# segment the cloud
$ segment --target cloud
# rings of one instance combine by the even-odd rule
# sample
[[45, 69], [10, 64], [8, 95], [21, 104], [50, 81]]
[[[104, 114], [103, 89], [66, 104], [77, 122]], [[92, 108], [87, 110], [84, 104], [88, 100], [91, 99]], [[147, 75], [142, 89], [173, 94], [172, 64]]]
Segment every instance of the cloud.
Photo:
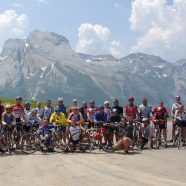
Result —
[[16, 2], [12, 4], [14, 5], [13, 6], [16, 8], [22, 8], [23, 10], [24, 6], [24, 5]]
[[42, 4], [47, 4], [49, 2], [46, 0], [35, 0], [37, 3]]
[[28, 18], [26, 14], [22, 14], [18, 15], [15, 10], [7, 10], [0, 14], [0, 33], [1, 37], [0, 42], [0, 46], [1, 48], [3, 44], [7, 39], [11, 38], [14, 38], [19, 36], [23, 36], [28, 23]]
[[182, 58], [186, 57], [185, 49], [186, 47], [186, 22], [184, 21], [186, 18], [186, 0], [174, 0], [171, 4], [166, 0], [136, 0], [132, 2], [132, 10], [131, 15], [129, 20], [131, 24], [131, 29], [136, 32], [138, 32], [141, 36], [137, 40], [136, 44], [132, 47], [131, 52], [143, 52], [155, 54], [165, 58], [172, 61]]
[[97, 24], [94, 25], [89, 23], [84, 23], [86, 24], [81, 24], [78, 30], [78, 41], [76, 49], [77, 52], [79, 52], [97, 55], [100, 54], [111, 54], [115, 56], [116, 57], [121, 57], [121, 53], [123, 54], [123, 52], [121, 52], [121, 44], [120, 42], [113, 40], [112, 42], [110, 39], [111, 35], [110, 31], [107, 27]]

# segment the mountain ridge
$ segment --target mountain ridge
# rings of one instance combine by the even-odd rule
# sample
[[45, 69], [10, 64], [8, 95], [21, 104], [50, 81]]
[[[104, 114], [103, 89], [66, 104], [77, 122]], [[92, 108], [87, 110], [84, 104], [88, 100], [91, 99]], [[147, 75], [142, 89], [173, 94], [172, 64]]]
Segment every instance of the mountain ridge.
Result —
[[186, 86], [185, 82], [186, 62], [185, 58], [174, 63], [168, 62], [157, 56], [140, 53], [134, 53], [118, 59], [110, 55], [93, 55], [78, 53], [72, 49], [67, 38], [58, 34], [51, 32], [43, 32], [36, 30], [29, 34], [27, 38], [23, 39], [10, 39], [5, 42], [2, 52], [0, 54], [0, 94], [3, 96], [12, 97], [17, 95], [21, 95], [25, 97], [43, 101], [50, 98], [54, 100], [61, 96], [65, 98], [68, 104], [76, 97], [81, 101], [95, 98], [98, 103], [102, 103], [104, 99], [111, 99], [117, 97], [123, 102], [127, 101], [128, 96], [132, 95], [138, 98], [137, 103], [144, 96], [148, 97], [151, 102], [157, 102], [161, 99], [165, 100], [166, 104], [170, 105], [173, 100], [175, 95], [179, 94], [186, 97]]

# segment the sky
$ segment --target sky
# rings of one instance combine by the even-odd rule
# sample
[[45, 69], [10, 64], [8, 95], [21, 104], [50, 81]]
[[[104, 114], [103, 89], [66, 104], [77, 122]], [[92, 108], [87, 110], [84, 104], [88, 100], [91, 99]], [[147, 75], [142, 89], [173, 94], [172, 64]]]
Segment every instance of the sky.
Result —
[[78, 52], [86, 53], [95, 55], [102, 54], [110, 54], [118, 58], [124, 57], [130, 53], [137, 52], [141, 52], [156, 55], [172, 62], [186, 57], [186, 51], [185, 53], [186, 43], [186, 0], [0, 0], [0, 46], [1, 50], [5, 41], [10, 38], [24, 38], [28, 36], [30, 32], [36, 29], [43, 31], [49, 31], [57, 33], [66, 37], [70, 42], [72, 48]]

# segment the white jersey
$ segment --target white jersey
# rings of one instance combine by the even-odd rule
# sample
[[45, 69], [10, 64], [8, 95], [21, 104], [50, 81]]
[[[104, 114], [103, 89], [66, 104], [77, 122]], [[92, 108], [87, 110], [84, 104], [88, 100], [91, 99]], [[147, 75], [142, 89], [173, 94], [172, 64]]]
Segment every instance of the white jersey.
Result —
[[172, 106], [172, 117], [174, 117], [176, 112], [178, 109], [178, 107], [182, 104], [174, 103]]
[[41, 120], [39, 116], [37, 114], [34, 118], [31, 113], [27, 115], [26, 122], [33, 124], [39, 124], [39, 123]]
[[81, 131], [81, 129], [79, 125], [74, 126], [76, 127], [70, 126], [69, 131], [70, 129], [70, 133], [73, 141], [76, 141], [80, 139]]
[[37, 114], [41, 119], [43, 117], [44, 113], [44, 108], [40, 108], [36, 107], [35, 109], [37, 113]]
[[47, 119], [48, 120], [53, 112], [54, 111], [52, 107], [47, 107], [47, 105], [44, 109], [44, 119]]
[[177, 119], [181, 121], [186, 121], [186, 111], [184, 111], [180, 113], [179, 113], [177, 110], [175, 114], [176, 118]]
[[150, 114], [152, 113], [152, 105], [151, 107], [148, 103], [146, 106], [142, 104], [139, 106], [139, 113], [142, 119], [143, 118], [150, 118]]

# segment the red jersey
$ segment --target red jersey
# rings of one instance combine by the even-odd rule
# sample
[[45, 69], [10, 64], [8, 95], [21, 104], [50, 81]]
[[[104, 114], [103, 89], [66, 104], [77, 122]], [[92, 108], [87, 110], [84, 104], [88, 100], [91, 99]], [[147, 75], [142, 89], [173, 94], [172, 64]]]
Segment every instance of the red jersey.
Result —
[[128, 119], [135, 119], [138, 112], [138, 109], [136, 105], [131, 106], [127, 105], [124, 107], [124, 111], [127, 116], [128, 117], [130, 118]]
[[[163, 106], [162, 109], [163, 113], [168, 116], [168, 112], [167, 108]], [[162, 107], [158, 105], [158, 106], [155, 107], [153, 111], [153, 113], [157, 113], [157, 111], [158, 107]]]
[[24, 111], [24, 107], [21, 105], [19, 105], [15, 103], [15, 104], [12, 105], [13, 110], [17, 109], [21, 110], [22, 113]]

